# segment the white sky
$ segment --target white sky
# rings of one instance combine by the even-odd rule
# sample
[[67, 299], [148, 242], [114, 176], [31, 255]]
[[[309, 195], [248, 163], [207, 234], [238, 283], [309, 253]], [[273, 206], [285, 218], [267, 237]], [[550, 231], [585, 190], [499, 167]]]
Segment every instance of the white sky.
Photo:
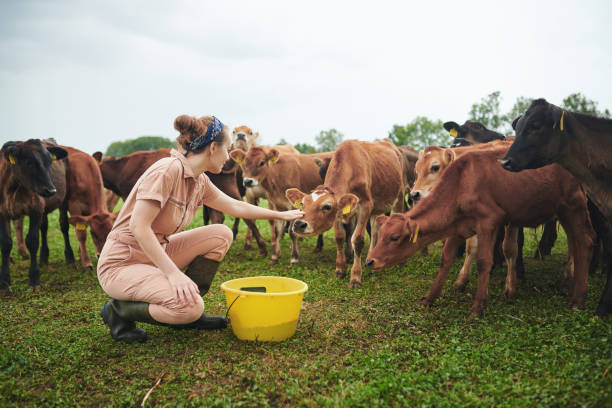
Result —
[[556, 105], [571, 92], [581, 92], [604, 108], [612, 108], [612, 1], [513, 1], [500, 5], [493, 1], [396, 1], [150, 1], [40, 1], [0, 1], [0, 141], [53, 137], [59, 142], [91, 153], [106, 149], [111, 142], [146, 135], [177, 137], [172, 123], [179, 114], [203, 115], [214, 114], [229, 126], [247, 125], [260, 132], [262, 144], [273, 144], [284, 138], [291, 143], [313, 143], [317, 132], [335, 127], [348, 138], [368, 140], [385, 137], [394, 124], [405, 124], [418, 115], [463, 123], [472, 104], [496, 89], [502, 91], [502, 110], [507, 112], [518, 96], [543, 97]]

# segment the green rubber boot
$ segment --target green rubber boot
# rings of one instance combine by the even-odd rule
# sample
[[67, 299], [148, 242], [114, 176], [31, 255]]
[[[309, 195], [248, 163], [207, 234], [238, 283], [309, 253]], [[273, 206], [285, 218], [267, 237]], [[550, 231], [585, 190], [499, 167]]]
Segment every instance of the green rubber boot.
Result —
[[213, 281], [220, 264], [220, 262], [205, 258], [199, 254], [187, 267], [185, 273], [198, 287], [200, 291], [200, 295], [202, 296], [208, 292]]
[[132, 309], [142, 309], [142, 305], [132, 305], [135, 303], [143, 303], [137, 302], [119, 301], [115, 299], [111, 299], [103, 305], [100, 311], [100, 315], [105, 323], [110, 328], [110, 333], [113, 339], [127, 343], [142, 342], [146, 341], [147, 337], [146, 331], [135, 326], [136, 319], [132, 318], [134, 314], [138, 315], [143, 312], [135, 313]]

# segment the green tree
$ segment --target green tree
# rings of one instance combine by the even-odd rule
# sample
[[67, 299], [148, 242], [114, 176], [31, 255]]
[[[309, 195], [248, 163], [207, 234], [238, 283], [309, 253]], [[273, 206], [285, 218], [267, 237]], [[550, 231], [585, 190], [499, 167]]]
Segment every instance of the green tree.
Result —
[[418, 116], [411, 122], [404, 126], [398, 125], [393, 125], [393, 129], [388, 134], [389, 138], [397, 145], [408, 145], [418, 150], [430, 145], [446, 145], [450, 144], [448, 132], [443, 128], [443, 124], [441, 120], [431, 120], [423, 116]]
[[108, 156], [123, 156], [137, 151], [146, 150], [157, 150], [163, 148], [172, 148], [176, 146], [176, 143], [166, 138], [158, 136], [143, 136], [135, 139], [131, 139], [123, 141], [114, 142], [109, 145], [105, 154]]
[[276, 144], [279, 145], [287, 145], [288, 143], [285, 138], [281, 138], [281, 140]]
[[306, 143], [298, 143], [293, 146], [301, 153], [304, 154], [316, 153], [317, 151], [315, 147]]
[[498, 131], [502, 124], [503, 119], [499, 107], [501, 99], [500, 95], [500, 91], [495, 91], [481, 99], [480, 103], [473, 104], [469, 112], [470, 120], [478, 122], [482, 124], [489, 129]]
[[562, 102], [561, 107], [570, 111], [585, 114], [601, 117], [610, 118], [610, 112], [607, 108], [602, 111], [598, 110], [598, 102], [588, 99], [581, 93], [573, 93], [566, 97]]
[[315, 135], [315, 140], [318, 146], [318, 151], [323, 152], [330, 151], [334, 151], [342, 141], [344, 136], [343, 134], [335, 129], [331, 129], [326, 131], [321, 131], [316, 137]]

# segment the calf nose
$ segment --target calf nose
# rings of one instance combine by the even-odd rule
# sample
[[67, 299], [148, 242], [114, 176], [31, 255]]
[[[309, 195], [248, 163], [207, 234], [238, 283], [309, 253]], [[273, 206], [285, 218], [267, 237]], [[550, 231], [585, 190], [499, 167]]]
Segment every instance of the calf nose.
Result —
[[420, 192], [418, 191], [414, 191], [410, 193], [410, 196], [413, 201], [415, 201], [419, 200], [420, 196]]
[[245, 178], [243, 181], [243, 185], [246, 187], [251, 187], [253, 183], [253, 180], [248, 178]]
[[294, 223], [293, 229], [296, 231], [303, 231], [305, 230], [307, 226], [307, 222], [306, 222], [302, 220], [295, 220]]
[[48, 197], [53, 196], [56, 192], [57, 190], [54, 188], [43, 188], [42, 192], [41, 190], [41, 195], [44, 197]]
[[236, 135], [237, 139], [246, 140], [246, 135], [242, 133], [240, 133]]
[[367, 267], [371, 267], [369, 268], [373, 267], [374, 264], [374, 260], [372, 259], [367, 259], [365, 264], [366, 266]]

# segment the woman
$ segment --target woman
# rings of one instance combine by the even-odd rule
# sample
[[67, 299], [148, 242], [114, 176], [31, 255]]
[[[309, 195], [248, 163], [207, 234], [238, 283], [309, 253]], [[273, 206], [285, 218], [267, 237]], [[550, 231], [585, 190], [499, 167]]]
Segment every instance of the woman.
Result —
[[[219, 173], [228, 157], [231, 140], [228, 130], [217, 118], [210, 116], [199, 118], [182, 115], [176, 118], [174, 126], [180, 133], [177, 139], [177, 150], [171, 150], [171, 156], [154, 163], [140, 178], [127, 198], [100, 255], [98, 266], [98, 277], [103, 290], [113, 298], [103, 306], [100, 313], [114, 339], [128, 343], [146, 341], [146, 331], [135, 327], [135, 322], [145, 322], [177, 328], [210, 329], [224, 328], [228, 325], [224, 316], [206, 316], [201, 296], [207, 292], [221, 261], [230, 247], [233, 238], [232, 232], [227, 226], [219, 224], [205, 226], [182, 232], [189, 224], [198, 208], [204, 204], [234, 217], [256, 219], [279, 219], [289, 221], [303, 217], [300, 210], [277, 212], [232, 199], [216, 188], [204, 172]], [[186, 273], [180, 272], [187, 266]]]

